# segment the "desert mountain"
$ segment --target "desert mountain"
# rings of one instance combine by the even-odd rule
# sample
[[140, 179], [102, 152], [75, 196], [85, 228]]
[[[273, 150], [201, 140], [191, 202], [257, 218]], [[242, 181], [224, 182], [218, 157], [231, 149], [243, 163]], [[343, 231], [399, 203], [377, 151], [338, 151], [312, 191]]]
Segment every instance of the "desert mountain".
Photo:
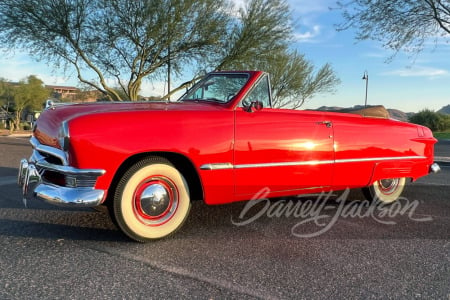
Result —
[[441, 108], [441, 109], [437, 111], [438, 113], [445, 114], [450, 114], [450, 105], [448, 105]]

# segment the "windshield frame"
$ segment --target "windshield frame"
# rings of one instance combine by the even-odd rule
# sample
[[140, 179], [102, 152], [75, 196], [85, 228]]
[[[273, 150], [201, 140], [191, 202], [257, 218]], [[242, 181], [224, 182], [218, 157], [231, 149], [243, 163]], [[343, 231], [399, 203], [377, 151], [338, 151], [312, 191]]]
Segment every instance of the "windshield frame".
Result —
[[[203, 77], [201, 80], [194, 85], [185, 93], [177, 100], [181, 102], [185, 101], [208, 102], [222, 104], [227, 104], [231, 102], [245, 87], [248, 83], [252, 76], [246, 72], [212, 72]], [[235, 89], [232, 94], [230, 92], [224, 100], [213, 97], [206, 98], [200, 97], [194, 96], [199, 90], [204, 89], [202, 90], [203, 96], [205, 90], [207, 91], [210, 85], [212, 85], [215, 83], [205, 84], [215, 78], [219, 78], [221, 77], [234, 77], [246, 80], [240, 84], [239, 88]]]

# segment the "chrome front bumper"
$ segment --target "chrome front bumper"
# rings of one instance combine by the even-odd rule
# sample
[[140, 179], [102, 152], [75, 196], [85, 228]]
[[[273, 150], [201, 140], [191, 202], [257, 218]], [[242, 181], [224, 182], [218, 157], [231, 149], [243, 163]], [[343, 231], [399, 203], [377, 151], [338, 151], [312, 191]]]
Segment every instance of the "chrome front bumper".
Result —
[[[46, 161], [44, 157], [35, 148], [32, 155], [29, 160], [22, 159], [19, 166], [19, 171], [17, 180], [18, 185], [22, 187], [23, 195], [23, 201], [26, 207], [28, 201], [32, 201], [36, 199], [52, 204], [64, 206], [77, 206], [90, 207], [100, 205], [105, 195], [105, 191], [96, 189], [92, 186], [77, 186], [77, 178], [85, 178], [87, 177], [95, 179], [105, 173], [105, 170], [89, 169], [78, 169], [68, 166], [52, 164]], [[42, 176], [47, 171], [57, 174], [66, 178], [70, 178], [70, 182], [72, 186], [61, 186], [48, 181]]]

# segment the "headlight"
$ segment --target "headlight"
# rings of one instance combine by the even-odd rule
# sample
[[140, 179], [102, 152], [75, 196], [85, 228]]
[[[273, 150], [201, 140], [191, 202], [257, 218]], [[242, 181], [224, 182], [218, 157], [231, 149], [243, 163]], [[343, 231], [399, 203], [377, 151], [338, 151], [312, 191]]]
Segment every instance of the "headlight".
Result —
[[68, 151], [70, 142], [70, 138], [69, 131], [68, 123], [69, 122], [65, 121], [61, 124], [58, 135], [58, 141], [60, 146], [63, 151]]

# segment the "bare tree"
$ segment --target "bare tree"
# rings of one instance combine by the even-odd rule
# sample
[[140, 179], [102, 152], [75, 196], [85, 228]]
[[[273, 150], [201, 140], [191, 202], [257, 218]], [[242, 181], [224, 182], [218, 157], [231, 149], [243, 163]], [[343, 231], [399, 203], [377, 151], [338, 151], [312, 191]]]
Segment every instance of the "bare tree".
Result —
[[[248, 3], [246, 7], [239, 9], [239, 22], [235, 23], [227, 42], [224, 43], [223, 54], [220, 61], [217, 65], [217, 69], [246, 69], [263, 70], [271, 74], [273, 107], [299, 109], [306, 100], [319, 93], [332, 93], [340, 81], [329, 63], [316, 70], [313, 64], [295, 51], [290, 51], [288, 47], [292, 36], [292, 24], [289, 7], [285, 1], [257, 0]], [[261, 40], [261, 48], [255, 48], [253, 40], [255, 37]]]
[[270, 57], [275, 53], [282, 51], [287, 47], [292, 37], [292, 27], [289, 7], [285, 1], [281, 0], [255, 0], [247, 3], [246, 7], [240, 7], [238, 17], [232, 24], [230, 32], [222, 41], [223, 45], [221, 53], [215, 66], [216, 70], [221, 70], [238, 66], [246, 65], [250, 62], [255, 61], [263, 61]]
[[333, 93], [340, 80], [329, 63], [316, 70], [313, 64], [304, 57], [296, 52], [286, 52], [280, 53], [273, 58], [273, 63], [270, 63], [267, 70], [271, 75], [273, 102], [273, 107], [286, 108], [291, 108], [296, 109], [301, 107], [307, 99], [309, 99], [318, 94], [327, 93]]
[[33, 55], [59, 64], [70, 65], [75, 69], [81, 82], [101, 91], [112, 99], [119, 100], [119, 94], [109, 85], [109, 79], [113, 78], [131, 100], [136, 100], [143, 79], [150, 75], [155, 75], [170, 59], [175, 68], [181, 68], [183, 64], [208, 55], [221, 37], [225, 34], [229, 18], [227, 2], [211, 0], [137, 0], [133, 1], [123, 0], [1, 0], [0, 5], [0, 42], [13, 48], [20, 48], [28, 51]]
[[417, 53], [423, 50], [426, 42], [432, 40], [436, 42], [441, 38], [449, 39], [450, 35], [450, 2], [446, 0], [353, 0], [351, 1], [337, 1], [337, 8], [341, 10], [345, 21], [337, 25], [337, 30], [345, 30], [351, 28], [357, 28], [357, 40], [375, 40], [381, 42], [385, 48], [391, 49], [396, 53], [400, 50], [404, 50], [408, 52]]
[[[192, 80], [184, 83], [170, 92], [165, 98], [191, 85], [203, 77], [206, 71], [218, 70], [255, 68], [257, 63], [262, 61], [267, 62], [274, 54], [285, 50], [291, 39], [292, 35], [292, 26], [289, 5], [283, 0], [252, 0], [246, 2], [244, 6], [239, 8], [234, 17], [230, 19], [228, 26], [227, 34], [221, 37], [216, 53], [205, 58]], [[266, 63], [258, 65], [266, 69]]]
[[[102, 92], [108, 98], [114, 100], [128, 99], [136, 101], [143, 80], [163, 77], [170, 62], [173, 72], [178, 74], [188, 66], [196, 73], [190, 84], [201, 78], [204, 71], [243, 68], [270, 70], [270, 64], [278, 64], [277, 59], [285, 59], [292, 54], [292, 61], [298, 60], [299, 56], [288, 51], [292, 30], [290, 10], [286, 0], [246, 0], [243, 7], [236, 10], [229, 1], [201, 0], [0, 0], [0, 42], [8, 48], [25, 50], [35, 57], [76, 71], [79, 81]], [[309, 88], [291, 84], [283, 89], [297, 88], [297, 90], [279, 95], [289, 95], [291, 101], [294, 95], [313, 95]], [[315, 84], [317, 92], [326, 90]], [[316, 76], [318, 80], [326, 80], [326, 76]], [[185, 87], [182, 85], [171, 93]]]

